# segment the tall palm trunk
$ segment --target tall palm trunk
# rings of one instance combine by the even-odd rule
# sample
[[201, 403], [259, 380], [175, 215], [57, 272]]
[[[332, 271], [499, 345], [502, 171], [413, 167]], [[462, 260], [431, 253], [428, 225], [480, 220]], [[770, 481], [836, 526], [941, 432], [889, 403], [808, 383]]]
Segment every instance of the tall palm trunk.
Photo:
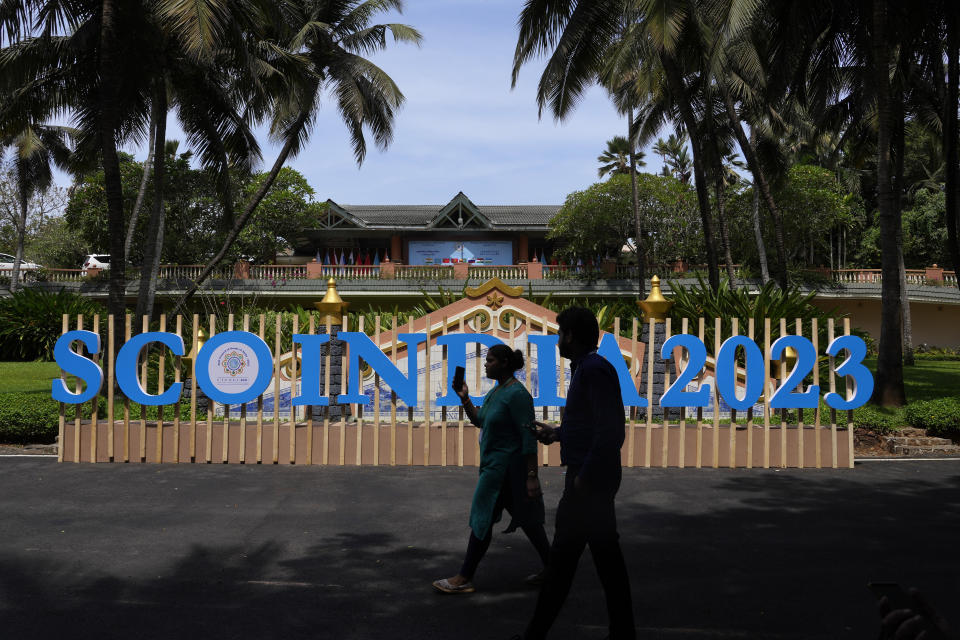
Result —
[[154, 157], [154, 145], [157, 123], [156, 110], [152, 108], [149, 129], [149, 138], [143, 174], [135, 203], [129, 219], [128, 228], [124, 245], [124, 251], [125, 255], [129, 255], [137, 224], [139, 219], [139, 215], [145, 196], [150, 177], [152, 164]]
[[903, 353], [903, 364], [906, 366], [914, 366], [915, 360], [912, 338], [912, 322], [903, 255], [901, 241], [901, 250], [898, 256], [899, 277], [901, 290], [901, 300], [903, 335], [902, 343]]
[[[948, 74], [946, 96], [944, 106], [946, 173], [945, 177], [946, 201], [946, 220], [948, 252], [956, 274], [960, 275], [960, 239], [958, 239], [958, 227], [960, 227], [960, 155], [958, 135], [958, 92], [960, 92], [960, 17], [956, 8], [950, 7], [948, 11], [947, 30], [947, 68]], [[960, 288], [960, 276], [956, 282]]]
[[779, 286], [784, 290], [788, 289], [787, 257], [786, 252], [782, 217], [773, 197], [771, 190], [761, 166], [753, 145], [743, 131], [741, 120], [736, 111], [732, 96], [726, 84], [721, 82], [720, 84], [724, 99], [725, 107], [731, 125], [754, 179], [754, 187], [759, 189], [773, 220], [775, 244], [779, 264], [777, 278]]
[[753, 192], [751, 211], [754, 233], [757, 246], [762, 281], [765, 285], [770, 279], [765, 248], [760, 221], [759, 212], [760, 197], [758, 189], [754, 185]]
[[159, 261], [162, 246], [165, 209], [164, 203], [165, 157], [165, 139], [167, 104], [166, 84], [162, 74], [155, 88], [151, 117], [156, 119], [156, 133], [153, 152], [154, 160], [154, 196], [153, 205], [146, 231], [146, 246], [141, 267], [140, 283], [136, 313], [138, 318], [144, 315], [152, 316], [156, 290]]
[[[726, 269], [729, 281], [729, 285], [731, 288], [735, 287], [735, 272], [733, 264], [728, 231], [725, 218], [724, 201], [724, 185], [723, 178], [719, 177], [715, 182], [715, 188], [717, 204], [717, 213], [722, 247], [726, 264]], [[722, 166], [717, 170], [722, 172]]]
[[[108, 311], [118, 319], [123, 318], [125, 310], [125, 276], [126, 258], [124, 248], [124, 216], [122, 200], [122, 187], [116, 135], [119, 118], [119, 108], [118, 39], [116, 20], [117, 5], [114, 0], [103, 0], [101, 7], [99, 76], [100, 80], [98, 102], [99, 112], [99, 141], [104, 172], [111, 259], [108, 300]], [[116, 331], [118, 347], [122, 332]]]
[[637, 263], [638, 295], [641, 300], [645, 297], [645, 248], [643, 238], [645, 236], [639, 212], [637, 180], [635, 146], [633, 134], [633, 108], [631, 104], [628, 108], [628, 136], [630, 155], [631, 194], [633, 215], [635, 223], [635, 238]]
[[20, 284], [20, 277], [22, 266], [24, 251], [25, 235], [29, 206], [29, 198], [21, 194], [20, 201], [20, 209], [19, 218], [17, 222], [17, 240], [10, 288], [11, 292], [18, 291]]
[[[752, 199], [751, 212], [753, 227], [758, 254], [758, 259], [760, 266], [762, 283], [765, 284], [770, 280], [765, 244], [763, 237], [759, 214], [760, 194], [755, 182], [752, 189], [753, 195]], [[753, 150], [755, 142], [755, 133], [752, 129], [748, 141], [748, 146]]]
[[872, 10], [872, 60], [877, 110], [877, 179], [882, 278], [881, 301], [881, 326], [878, 354], [877, 372], [872, 401], [885, 406], [902, 406], [906, 401], [903, 381], [902, 334], [900, 299], [899, 257], [901, 234], [901, 227], [891, 182], [891, 145], [894, 125], [889, 76], [889, 58], [891, 46], [886, 40], [887, 0], [874, 0]]
[[[897, 217], [902, 219], [902, 205], [904, 189], [904, 167], [905, 137], [903, 93], [902, 87], [897, 89], [896, 96], [896, 105], [894, 130], [895, 183], [894, 199]], [[903, 253], [903, 241], [901, 228], [901, 235], [898, 241], [898, 266], [901, 294], [900, 302], [901, 306], [903, 362], [904, 366], [913, 366], [915, 362], [912, 338], [912, 319]]]
[[703, 164], [701, 138], [697, 120], [690, 103], [686, 98], [686, 90], [680, 70], [676, 62], [669, 54], [661, 53], [661, 61], [666, 74], [669, 89], [675, 96], [679, 96], [678, 105], [684, 125], [691, 142], [694, 171], [694, 180], [703, 229], [705, 247], [707, 255], [708, 277], [711, 288], [715, 291], [719, 291], [719, 271], [711, 215], [711, 209], [706, 176]]

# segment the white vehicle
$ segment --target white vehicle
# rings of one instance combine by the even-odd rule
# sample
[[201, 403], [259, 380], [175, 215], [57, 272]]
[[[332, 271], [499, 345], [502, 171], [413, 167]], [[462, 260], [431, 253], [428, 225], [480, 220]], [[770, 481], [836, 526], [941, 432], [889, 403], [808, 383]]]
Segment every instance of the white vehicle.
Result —
[[[0, 253], [0, 270], [12, 270], [14, 266], [15, 256], [7, 254]], [[32, 270], [42, 268], [41, 265], [24, 260], [23, 259], [20, 266], [21, 270]]]
[[110, 255], [106, 254], [91, 254], [86, 256], [82, 268], [85, 273], [88, 268], [95, 268], [103, 270], [110, 268]]

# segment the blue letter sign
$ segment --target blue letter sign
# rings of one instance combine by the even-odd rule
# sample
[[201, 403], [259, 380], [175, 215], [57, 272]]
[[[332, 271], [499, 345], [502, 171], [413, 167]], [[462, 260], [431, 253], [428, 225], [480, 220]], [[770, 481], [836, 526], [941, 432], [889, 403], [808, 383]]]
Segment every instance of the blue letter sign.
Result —
[[[208, 339], [196, 357], [196, 377], [201, 388], [212, 400], [225, 405], [243, 404], [260, 396], [269, 386], [273, 373], [273, 355], [265, 342], [253, 333], [229, 330]], [[418, 406], [418, 346], [427, 340], [424, 333], [401, 333], [396, 338], [407, 343], [407, 372], [406, 377], [363, 332], [342, 332], [337, 335], [349, 346], [348, 392], [337, 396], [338, 404], [369, 404], [369, 398], [361, 392], [360, 359], [368, 363], [408, 407]], [[751, 408], [763, 391], [763, 357], [757, 344], [746, 336], [732, 336], [725, 341], [716, 357], [715, 376], [717, 391], [732, 409], [743, 410]], [[123, 393], [132, 401], [146, 405], [173, 404], [179, 397], [183, 383], [175, 383], [163, 394], [151, 395], [142, 387], [136, 370], [140, 352], [148, 343], [160, 342], [177, 355], [184, 355], [183, 340], [174, 333], [150, 332], [134, 336], [121, 348], [116, 360], [117, 380]], [[103, 372], [97, 364], [70, 349], [73, 342], [82, 342], [90, 353], [100, 353], [100, 336], [90, 331], [69, 331], [59, 338], [53, 352], [62, 371], [77, 376], [87, 385], [84, 393], [71, 393], [60, 379], [52, 381], [51, 396], [59, 402], [80, 403], [94, 398], [102, 385]], [[705, 407], [711, 404], [712, 390], [706, 383], [697, 391], [685, 390], [706, 365], [707, 353], [704, 343], [692, 334], [675, 334], [664, 342], [659, 356], [668, 362], [677, 348], [687, 351], [687, 364], [659, 400], [662, 407]], [[771, 357], [777, 359], [790, 346], [799, 354], [797, 364], [769, 400], [770, 409], [813, 408], [819, 404], [820, 387], [813, 385], [803, 388], [803, 381], [816, 364], [817, 355], [811, 342], [802, 336], [789, 335], [779, 338], [771, 347]], [[836, 393], [826, 393], [825, 402], [835, 410], [850, 410], [865, 404], [873, 391], [873, 376], [862, 363], [867, 350], [862, 338], [848, 334], [831, 341], [826, 352], [833, 357], [845, 350], [850, 356], [834, 370], [837, 375], [852, 378], [848, 384], [853, 398], [847, 399]], [[320, 395], [320, 362], [322, 345], [330, 340], [329, 334], [294, 334], [293, 342], [302, 346], [302, 395], [293, 398], [293, 405], [329, 405], [329, 398]], [[556, 335], [530, 334], [526, 340], [537, 348], [539, 389], [534, 406], [564, 406], [565, 399], [557, 395]], [[450, 387], [455, 367], [466, 366], [467, 344], [476, 343], [489, 347], [504, 343], [490, 334], [464, 333], [438, 337], [435, 344], [447, 347], [446, 393], [436, 401], [438, 407], [459, 405], [459, 399]], [[648, 402], [638, 394], [615, 335], [605, 334], [597, 352], [614, 365], [619, 378], [624, 406], [646, 407]], [[743, 349], [746, 373], [743, 398], [737, 397], [737, 349]], [[481, 396], [470, 396], [478, 406], [482, 401]]]

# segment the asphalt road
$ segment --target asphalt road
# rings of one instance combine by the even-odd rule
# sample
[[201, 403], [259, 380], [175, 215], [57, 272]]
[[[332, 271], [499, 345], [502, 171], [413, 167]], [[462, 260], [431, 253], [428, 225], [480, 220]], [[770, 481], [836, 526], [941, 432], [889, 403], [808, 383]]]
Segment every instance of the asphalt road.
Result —
[[[538, 569], [534, 552], [522, 534], [500, 535], [501, 524], [476, 578], [477, 594], [444, 596], [431, 592], [430, 581], [456, 573], [465, 547], [469, 504], [476, 468], [365, 468], [179, 465], [59, 464], [49, 459], [2, 458], [0, 468], [0, 638], [275, 638], [504, 639], [523, 629], [537, 594], [521, 584], [524, 576]], [[960, 622], [960, 581], [957, 545], [960, 532], [960, 461], [862, 463], [854, 471], [704, 470], [627, 470], [619, 498], [619, 527], [631, 577], [640, 638], [876, 638], [879, 618], [867, 581], [890, 580], [919, 587], [956, 627]], [[601, 639], [606, 633], [606, 615], [598, 579], [586, 553], [570, 597], [551, 638]], [[560, 468], [544, 469], [549, 534], [562, 477]]]

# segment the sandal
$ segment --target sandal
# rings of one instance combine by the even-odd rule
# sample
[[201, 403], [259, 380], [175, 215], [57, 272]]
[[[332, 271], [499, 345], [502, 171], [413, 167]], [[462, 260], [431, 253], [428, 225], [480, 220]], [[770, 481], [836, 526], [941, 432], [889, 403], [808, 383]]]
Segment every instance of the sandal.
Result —
[[462, 593], [473, 593], [475, 589], [472, 583], [468, 581], [459, 586], [451, 584], [447, 578], [437, 580], [432, 583], [433, 588], [440, 592], [449, 594]]

